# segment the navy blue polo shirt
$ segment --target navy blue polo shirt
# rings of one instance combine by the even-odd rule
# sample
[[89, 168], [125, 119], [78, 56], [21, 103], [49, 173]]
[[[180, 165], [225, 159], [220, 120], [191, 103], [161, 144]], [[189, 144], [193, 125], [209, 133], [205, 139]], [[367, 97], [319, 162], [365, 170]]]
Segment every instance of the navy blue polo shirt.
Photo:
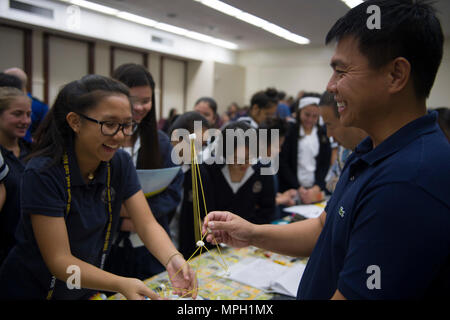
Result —
[[[22, 217], [16, 233], [18, 243], [10, 253], [0, 271], [0, 298], [13, 299], [46, 299], [52, 277], [43, 260], [33, 234], [30, 217], [31, 214], [40, 214], [53, 217], [61, 217], [65, 215], [67, 200], [67, 191], [64, 168], [61, 162], [48, 168], [50, 158], [38, 157], [30, 160], [24, 172], [21, 188]], [[82, 177], [73, 151], [69, 151], [69, 165], [71, 174], [72, 194], [71, 209], [66, 219], [66, 223], [71, 251], [74, 256], [99, 268], [108, 222], [107, 198], [106, 194], [107, 168], [106, 163], [102, 162], [96, 172], [93, 180], [86, 184]], [[112, 230], [116, 229], [119, 218], [122, 202], [132, 196], [141, 189], [132, 160], [126, 152], [118, 150], [111, 161], [111, 188], [113, 221]], [[89, 297], [92, 291], [85, 289], [68, 289], [65, 282], [57, 280], [53, 296], [54, 299], [77, 299]]]
[[20, 181], [25, 168], [25, 164], [23, 160], [28, 154], [30, 149], [28, 143], [21, 139], [19, 139], [20, 153], [19, 157], [17, 158], [12, 151], [0, 146], [0, 150], [3, 155], [5, 163], [9, 167], [9, 172], [3, 182], [6, 190], [6, 197], [4, 205], [0, 212], [0, 266], [16, 242], [15, 233], [20, 217], [20, 196], [19, 198]]
[[337, 186], [326, 208], [326, 222], [303, 275], [297, 295], [298, 299], [330, 299], [337, 289], [348, 299], [413, 299], [437, 296], [442, 293], [448, 296], [450, 269], [450, 199], [449, 195], [450, 177], [450, 145], [436, 123], [437, 114], [433, 112], [409, 123], [388, 138], [374, 149], [370, 137], [362, 141], [347, 161]]

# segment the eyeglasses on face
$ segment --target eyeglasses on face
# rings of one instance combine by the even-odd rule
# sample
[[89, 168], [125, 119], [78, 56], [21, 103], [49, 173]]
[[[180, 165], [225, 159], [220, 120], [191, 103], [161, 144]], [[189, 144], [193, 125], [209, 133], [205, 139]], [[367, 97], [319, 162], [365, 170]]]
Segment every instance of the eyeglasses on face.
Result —
[[138, 125], [136, 122], [132, 121], [124, 123], [120, 123], [111, 121], [100, 121], [89, 117], [83, 114], [80, 113], [76, 113], [79, 115], [83, 118], [92, 122], [94, 122], [100, 125], [101, 129], [101, 133], [106, 136], [113, 136], [117, 134], [119, 130], [123, 130], [122, 131], [125, 136], [132, 136], [136, 131]]

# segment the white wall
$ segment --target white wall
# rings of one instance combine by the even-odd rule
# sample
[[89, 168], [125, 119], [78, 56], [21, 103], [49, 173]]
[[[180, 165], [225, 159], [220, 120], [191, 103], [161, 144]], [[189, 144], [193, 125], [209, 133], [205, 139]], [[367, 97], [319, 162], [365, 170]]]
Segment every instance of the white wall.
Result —
[[246, 77], [245, 72], [246, 72], [245, 68], [241, 66], [218, 63], [214, 63], [214, 87], [213, 96], [218, 105], [218, 111], [219, 115], [223, 114], [231, 103], [235, 102], [242, 106], [245, 102], [245, 81]]
[[426, 105], [430, 108], [435, 108], [443, 106], [450, 107], [450, 38], [447, 38], [444, 47], [444, 54], [442, 62], [439, 70], [433, 87], [429, 98]]
[[49, 42], [49, 61], [51, 61], [49, 68], [49, 105], [53, 105], [55, 99], [62, 86], [74, 80], [77, 80], [87, 74], [88, 70], [88, 45], [82, 42], [65, 39], [57, 37], [50, 37]]
[[221, 114], [226, 111], [228, 105], [232, 102], [243, 104], [245, 100], [245, 85], [246, 71], [244, 67], [236, 65], [219, 63], [208, 60], [206, 61], [188, 61], [187, 84], [187, 111], [193, 110], [194, 105], [197, 99], [201, 97], [213, 97], [216, 101], [218, 105], [218, 113]]
[[95, 43], [95, 55], [94, 59], [95, 69], [95, 73], [101, 75], [106, 76], [110, 76], [110, 47], [108, 43], [100, 41], [99, 41]]
[[114, 52], [114, 67], [113, 65], [114, 70], [118, 67], [123, 64], [130, 63], [134, 63], [142, 65], [143, 63], [143, 57], [142, 53], [127, 51], [129, 50], [123, 50], [115, 47]]
[[212, 97], [214, 90], [214, 62], [210, 60], [203, 61], [189, 61], [187, 71], [187, 102], [186, 111], [192, 111], [195, 103], [197, 99], [201, 97], [206, 96]]
[[240, 52], [237, 59], [239, 65], [245, 68], [246, 72], [245, 91], [245, 103], [248, 104], [253, 94], [258, 91], [270, 87], [275, 87], [295, 97], [300, 90], [304, 90], [321, 92], [325, 90], [328, 81], [331, 74], [331, 69], [329, 63], [333, 52], [332, 48], [324, 48], [302, 47], [297, 49], [290, 49], [264, 50]]
[[0, 71], [13, 67], [23, 68], [23, 42], [24, 36], [21, 30], [14, 29], [6, 27], [0, 26], [0, 37], [2, 45], [1, 53], [0, 66]]
[[184, 92], [185, 84], [184, 67], [184, 62], [177, 60], [169, 59], [165, 58], [163, 61], [164, 65], [163, 70], [163, 84], [162, 111], [162, 115], [165, 119], [167, 117], [170, 109], [173, 108], [177, 109], [179, 115], [184, 112]]
[[43, 39], [42, 41], [43, 36], [41, 30], [33, 30], [32, 35], [32, 84], [33, 96], [34, 96], [43, 101], [44, 99], [44, 76], [43, 71], [44, 73], [43, 66]]
[[[304, 47], [297, 49], [275, 50], [267, 50], [240, 52], [237, 58], [238, 64], [245, 68], [246, 77], [245, 86], [245, 96], [247, 104], [254, 92], [273, 86], [280, 90], [284, 90], [287, 94], [295, 97], [300, 90], [323, 92], [325, 89], [332, 72], [329, 63], [334, 51], [333, 46], [316, 48], [308, 47]], [[450, 106], [450, 39], [446, 39], [444, 47], [444, 56], [434, 86], [432, 90], [427, 104], [431, 109], [440, 106]]]

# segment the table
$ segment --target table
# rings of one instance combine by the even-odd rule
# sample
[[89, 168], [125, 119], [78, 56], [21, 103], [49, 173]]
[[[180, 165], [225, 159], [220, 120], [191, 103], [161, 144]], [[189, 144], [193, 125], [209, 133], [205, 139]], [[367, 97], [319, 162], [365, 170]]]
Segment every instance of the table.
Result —
[[[199, 289], [198, 294], [201, 298], [209, 300], [248, 300], [293, 299], [292, 297], [271, 293], [219, 276], [218, 275], [223, 269], [214, 257], [218, 257], [214, 248], [211, 253], [205, 252], [191, 260], [191, 265], [197, 273]], [[229, 266], [247, 257], [265, 257], [266, 251], [251, 246], [246, 248], [237, 249], [229, 247], [219, 247], [222, 255], [228, 266]], [[167, 272], [163, 272], [144, 281], [149, 288], [157, 292], [162, 290], [170, 286]], [[291, 257], [275, 254], [271, 254], [271, 259], [284, 262], [288, 267], [293, 264]], [[108, 300], [125, 300], [125, 297], [119, 293], [109, 297]], [[307, 258], [298, 260], [306, 264]], [[172, 298], [177, 299], [177, 297]]]

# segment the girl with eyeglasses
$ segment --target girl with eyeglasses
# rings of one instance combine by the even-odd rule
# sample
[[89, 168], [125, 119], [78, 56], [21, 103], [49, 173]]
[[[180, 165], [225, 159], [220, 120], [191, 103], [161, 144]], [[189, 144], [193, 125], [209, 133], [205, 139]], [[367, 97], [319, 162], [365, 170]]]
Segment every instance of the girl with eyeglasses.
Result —
[[77, 81], [70, 82], [59, 93], [53, 106], [36, 134], [36, 144], [22, 178], [21, 191], [22, 217], [16, 234], [18, 242], [9, 254], [0, 271], [0, 299], [85, 299], [91, 297], [98, 290], [122, 293], [128, 299], [160, 298], [139, 279], [118, 276], [103, 270], [106, 258], [110, 250], [113, 233], [117, 226], [122, 205], [126, 208], [147, 248], [166, 268], [176, 293], [181, 294], [191, 290], [195, 297], [196, 279], [194, 273], [176, 249], [165, 231], [155, 220], [142, 191], [130, 156], [120, 149], [126, 137], [133, 134], [135, 129], [127, 87], [117, 81], [97, 75], [88, 75]]

